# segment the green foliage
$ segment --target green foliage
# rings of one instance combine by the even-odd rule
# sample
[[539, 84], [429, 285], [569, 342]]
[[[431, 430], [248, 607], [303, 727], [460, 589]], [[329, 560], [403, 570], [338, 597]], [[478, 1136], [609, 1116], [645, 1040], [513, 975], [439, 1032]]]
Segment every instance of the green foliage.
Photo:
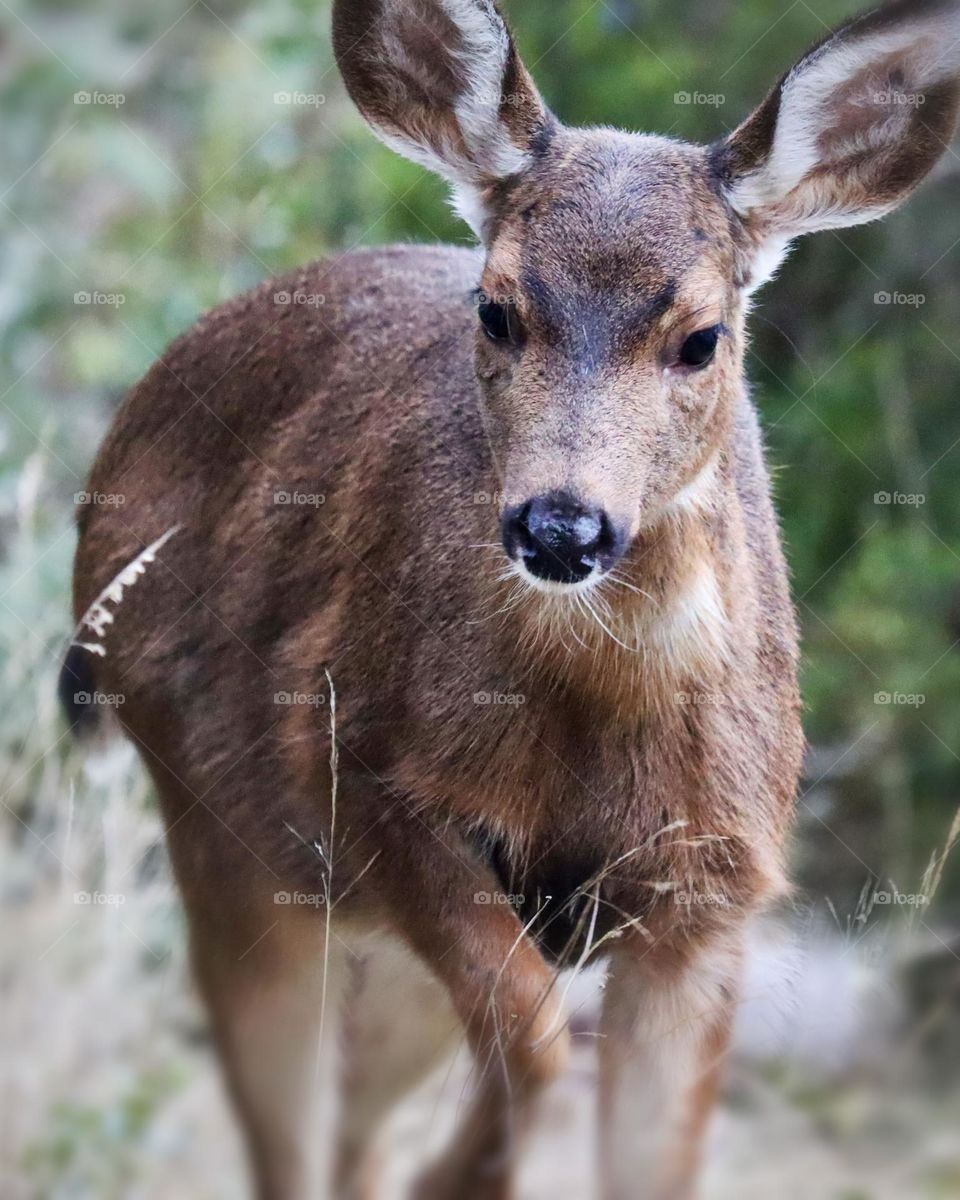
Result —
[[[206, 308], [274, 272], [365, 241], [467, 239], [467, 232], [446, 207], [443, 186], [373, 141], [348, 103], [332, 65], [326, 0], [159, 1], [133, 7], [123, 0], [13, 0], [3, 86], [5, 195], [0, 210], [6, 260], [0, 287], [0, 351], [5, 367], [0, 424], [0, 519], [3, 589], [0, 629], [9, 655], [21, 654], [24, 637], [48, 653], [52, 628], [66, 633], [70, 509], [113, 406], [164, 345]], [[908, 209], [876, 227], [821, 236], [804, 244], [757, 303], [751, 372], [765, 421], [806, 641], [804, 680], [811, 736], [843, 750], [881, 723], [880, 750], [859, 764], [855, 786], [841, 787], [838, 805], [863, 825], [906, 812], [907, 867], [918, 874], [943, 835], [960, 796], [960, 545], [960, 416], [955, 318], [960, 300], [956, 220], [960, 175], [954, 153]], [[556, 113], [571, 122], [612, 124], [710, 141], [733, 128], [804, 48], [854, 7], [844, 0], [772, 10], [760, 0], [529, 0], [509, 5], [524, 55]], [[858, 889], [864, 867], [835, 845], [838, 874]], [[883, 493], [923, 494], [922, 507], [874, 502]], [[877, 693], [924, 695], [923, 705], [876, 704]], [[123, 104], [75, 102], [77, 92], [120, 93]], [[923, 296], [917, 305], [875, 303], [880, 292]], [[277, 103], [278, 91], [323, 96], [308, 104]], [[116, 297], [115, 303], [78, 304], [82, 291]], [[712, 103], [682, 103], [683, 92], [714, 97]], [[943, 894], [957, 903], [960, 890], [948, 877]], [[7, 750], [15, 758], [18, 734], [9, 731]], [[23, 492], [38, 488], [25, 513]], [[869, 863], [882, 876], [890, 862]]]
[[46, 1200], [117, 1200], [134, 1195], [140, 1176], [145, 1141], [149, 1138], [156, 1115], [185, 1082], [171, 1071], [150, 1071], [133, 1081], [111, 1104], [99, 1105], [64, 1102], [56, 1105], [50, 1116], [46, 1136], [28, 1149], [25, 1156], [24, 1167], [37, 1190], [36, 1195]]

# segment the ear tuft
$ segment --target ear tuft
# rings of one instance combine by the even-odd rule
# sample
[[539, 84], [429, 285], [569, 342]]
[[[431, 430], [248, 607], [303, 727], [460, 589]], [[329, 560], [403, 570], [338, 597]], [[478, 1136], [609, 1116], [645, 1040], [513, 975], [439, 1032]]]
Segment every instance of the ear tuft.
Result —
[[481, 236], [490, 215], [489, 192], [496, 184], [523, 171], [530, 162], [530, 147], [549, 120], [544, 104], [518, 56], [510, 33], [493, 0], [335, 0], [333, 31], [336, 58], [350, 94], [374, 131], [392, 148], [443, 176], [455, 186], [455, 206]]
[[813, 231], [861, 223], [885, 215], [907, 198], [948, 148], [960, 109], [960, 8], [954, 0], [901, 0], [857, 19], [822, 42], [783, 78], [759, 109], [715, 151], [715, 163], [727, 199], [745, 223], [767, 265], [754, 271], [754, 286], [767, 277], [794, 237]]

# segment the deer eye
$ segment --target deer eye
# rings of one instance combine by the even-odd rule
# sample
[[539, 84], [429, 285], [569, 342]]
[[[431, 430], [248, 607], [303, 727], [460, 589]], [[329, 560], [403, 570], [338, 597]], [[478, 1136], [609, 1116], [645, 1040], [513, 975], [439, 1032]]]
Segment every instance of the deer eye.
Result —
[[515, 306], [509, 302], [500, 302], [492, 299], [481, 293], [479, 296], [478, 311], [479, 318], [486, 334], [493, 341], [517, 344], [520, 339], [520, 325]]
[[722, 326], [716, 325], [709, 328], [695, 332], [686, 339], [680, 350], [678, 358], [679, 363], [692, 369], [701, 369], [707, 366], [714, 358]]

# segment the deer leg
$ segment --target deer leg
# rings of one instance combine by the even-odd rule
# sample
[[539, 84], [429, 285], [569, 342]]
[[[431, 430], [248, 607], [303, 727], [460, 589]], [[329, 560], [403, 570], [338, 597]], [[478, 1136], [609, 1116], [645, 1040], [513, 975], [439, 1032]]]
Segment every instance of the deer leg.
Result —
[[475, 928], [447, 942], [444, 957], [436, 965], [464, 1025], [475, 1063], [475, 1091], [450, 1147], [439, 1162], [423, 1173], [413, 1193], [417, 1200], [505, 1200], [512, 1195], [512, 1180], [518, 1150], [536, 1109], [540, 1093], [561, 1073], [567, 1058], [568, 1036], [554, 988], [555, 975], [513, 919], [477, 922]]
[[364, 1200], [377, 1194], [378, 1157], [377, 1134], [395, 1105], [429, 1075], [462, 1038], [462, 1028], [446, 990], [425, 964], [395, 938], [376, 935], [350, 943], [359, 957], [349, 963], [341, 1036], [342, 1064], [334, 1194], [338, 1200]]
[[739, 952], [730, 942], [717, 942], [698, 951], [681, 950], [667, 954], [640, 944], [619, 948], [611, 958], [605, 991], [599, 1048], [600, 1080], [600, 1171], [602, 1200], [690, 1200], [695, 1194], [703, 1137], [713, 1105], [722, 1060], [729, 1041], [738, 985]]
[[[168, 839], [187, 913], [193, 971], [210, 1018], [213, 1035], [230, 1097], [244, 1132], [258, 1200], [312, 1200], [317, 1194], [318, 1164], [315, 1154], [319, 1078], [332, 1064], [332, 1037], [321, 1046], [321, 1008], [330, 1031], [337, 1010], [336, 986], [340, 973], [339, 953], [324, 954], [324, 921], [321, 912], [275, 903], [278, 883], [203, 806], [197, 806], [171, 828]], [[324, 1007], [324, 971], [328, 976]]]
[[475, 1059], [476, 1089], [448, 1150], [416, 1183], [414, 1193], [418, 1200], [506, 1200], [511, 1195], [513, 1170], [518, 1144], [535, 1110], [540, 1093], [561, 1071], [567, 1055], [567, 1034], [552, 971], [525, 932], [515, 912], [508, 905], [483, 902], [501, 889], [498, 880], [468, 847], [444, 828], [431, 832], [415, 817], [405, 820], [393, 814], [375, 829], [381, 852], [364, 882], [371, 884], [386, 919], [445, 987]]

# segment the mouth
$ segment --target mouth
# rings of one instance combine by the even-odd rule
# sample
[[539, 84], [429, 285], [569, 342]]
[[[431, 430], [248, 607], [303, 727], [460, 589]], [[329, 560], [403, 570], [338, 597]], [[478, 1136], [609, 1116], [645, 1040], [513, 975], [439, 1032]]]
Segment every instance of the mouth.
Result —
[[531, 572], [521, 558], [510, 558], [511, 568], [507, 574], [519, 579], [532, 589], [542, 594], [559, 597], [569, 597], [590, 592], [599, 584], [606, 572], [599, 566], [594, 566], [587, 575], [578, 579], [566, 581], [544, 578]]

